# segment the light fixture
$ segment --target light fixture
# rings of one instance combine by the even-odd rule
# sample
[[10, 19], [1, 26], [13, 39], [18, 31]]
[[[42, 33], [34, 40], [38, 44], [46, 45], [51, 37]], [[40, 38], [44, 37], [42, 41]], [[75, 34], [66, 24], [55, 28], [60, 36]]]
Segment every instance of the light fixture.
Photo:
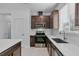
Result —
[[41, 16], [43, 15], [43, 11], [38, 11], [38, 15]]

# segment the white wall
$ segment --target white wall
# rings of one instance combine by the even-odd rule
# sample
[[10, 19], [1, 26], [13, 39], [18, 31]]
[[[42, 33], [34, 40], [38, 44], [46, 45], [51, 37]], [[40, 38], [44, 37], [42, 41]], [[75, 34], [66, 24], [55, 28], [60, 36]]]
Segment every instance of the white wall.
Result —
[[[71, 31], [75, 29], [76, 29], [75, 24], [75, 3], [68, 3], [70, 4], [65, 4], [64, 7], [62, 7], [59, 11], [59, 13], [60, 17], [59, 15], [60, 23], [60, 29], [66, 28], [65, 29], [68, 27], [69, 29], [67, 30]], [[68, 23], [68, 25], [66, 26], [63, 25], [66, 23]]]
[[79, 30], [79, 27], [78, 29], [75, 25], [75, 4], [73, 3], [71, 4], [69, 4], [69, 12], [68, 12], [70, 16], [70, 29], [71, 31], [75, 31]]
[[67, 32], [68, 31], [70, 31], [70, 24], [69, 11], [68, 9], [69, 5], [67, 4], [59, 10], [59, 31], [63, 31], [63, 30]]
[[14, 15], [12, 15], [13, 19], [12, 23], [11, 24], [11, 30], [12, 28], [11, 33], [11, 38], [14, 39], [22, 39], [23, 40], [22, 44], [23, 42], [23, 47], [29, 47], [30, 45], [30, 12], [27, 8], [27, 10], [18, 10], [14, 11]]
[[22, 39], [22, 47], [29, 47], [30, 45], [30, 36], [29, 38], [30, 32], [30, 27], [31, 29], [30, 24], [30, 10], [29, 9], [24, 7], [20, 5], [15, 4], [13, 5], [14, 4], [10, 5], [11, 4], [7, 5], [8, 4], [4, 5], [6, 4], [2, 5], [0, 3], [0, 13], [5, 13], [3, 14], [8, 13], [12, 14], [11, 15], [11, 38], [14, 39]]

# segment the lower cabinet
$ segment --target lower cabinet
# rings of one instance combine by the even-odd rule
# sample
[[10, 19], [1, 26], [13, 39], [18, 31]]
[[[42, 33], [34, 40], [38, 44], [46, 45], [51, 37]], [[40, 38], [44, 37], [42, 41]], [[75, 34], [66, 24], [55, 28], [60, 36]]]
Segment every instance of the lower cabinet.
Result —
[[63, 55], [56, 46], [52, 43], [51, 45], [52, 47], [52, 56], [63, 56]]
[[21, 51], [20, 53], [20, 47], [18, 48], [13, 52], [13, 56], [20, 56]]
[[30, 47], [35, 47], [35, 36], [30, 36]]
[[52, 56], [52, 52], [51, 54], [52, 51], [52, 48], [50, 44], [48, 42], [48, 50], [49, 56]]
[[20, 42], [16, 44], [7, 49], [0, 53], [0, 56], [21, 56], [21, 42]]
[[49, 56], [52, 56], [52, 52], [51, 54], [52, 50], [51, 42], [47, 39], [46, 42], [47, 40], [47, 48]]
[[51, 56], [63, 56], [63, 55], [55, 46], [50, 40], [47, 40], [47, 49], [50, 57]]
[[56, 50], [56, 49], [52, 47], [52, 56], [59, 56], [58, 50]]

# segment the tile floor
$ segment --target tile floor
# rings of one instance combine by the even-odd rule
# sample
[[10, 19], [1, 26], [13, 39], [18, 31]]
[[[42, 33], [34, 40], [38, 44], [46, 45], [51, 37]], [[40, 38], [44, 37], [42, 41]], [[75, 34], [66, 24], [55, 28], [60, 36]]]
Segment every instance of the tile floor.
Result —
[[48, 53], [47, 48], [38, 48], [32, 47], [30, 48], [22, 48], [22, 56], [48, 56]]

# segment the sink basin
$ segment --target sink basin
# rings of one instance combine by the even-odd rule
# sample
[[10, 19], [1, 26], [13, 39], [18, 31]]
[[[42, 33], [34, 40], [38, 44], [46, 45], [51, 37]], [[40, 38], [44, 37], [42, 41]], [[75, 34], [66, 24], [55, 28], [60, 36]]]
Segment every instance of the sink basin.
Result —
[[69, 43], [65, 41], [60, 39], [61, 38], [51, 38], [57, 43]]

